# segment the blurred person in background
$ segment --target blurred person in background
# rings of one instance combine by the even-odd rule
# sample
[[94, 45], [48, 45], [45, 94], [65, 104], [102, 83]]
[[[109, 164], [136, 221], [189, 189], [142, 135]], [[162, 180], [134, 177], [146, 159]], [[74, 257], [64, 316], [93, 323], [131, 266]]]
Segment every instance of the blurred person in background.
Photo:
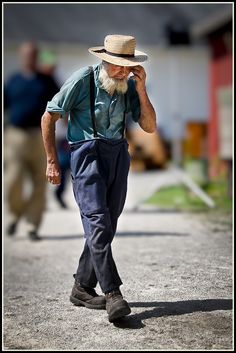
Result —
[[[99, 58], [101, 62], [96, 65], [79, 69], [65, 82], [61, 89], [47, 105], [46, 110], [42, 118], [42, 132], [47, 159], [46, 177], [51, 184], [59, 184], [61, 176], [55, 142], [55, 124], [60, 117], [65, 117], [69, 111], [68, 129], [67, 136], [71, 151], [71, 175], [75, 199], [80, 209], [86, 240], [79, 262], [77, 272], [73, 275], [75, 280], [70, 297], [71, 303], [94, 309], [106, 309], [108, 314], [108, 320], [112, 322], [130, 313], [131, 311], [119, 288], [122, 284], [112, 253], [111, 244], [116, 232], [118, 218], [122, 212], [125, 201], [127, 189], [127, 180], [130, 163], [130, 157], [128, 151], [128, 146], [125, 136], [125, 114], [131, 112], [134, 121], [138, 121], [142, 129], [149, 133], [153, 133], [156, 129], [156, 116], [146, 90], [146, 74], [144, 69], [140, 64], [147, 60], [147, 54], [135, 50], [136, 42], [135, 37], [120, 35], [109, 35], [105, 37], [104, 46], [91, 48], [89, 52]], [[98, 295], [95, 289], [98, 282], [104, 295]], [[132, 77], [128, 77], [132, 72]]]
[[[56, 143], [56, 147], [58, 155], [58, 160], [60, 165], [61, 175], [61, 180], [60, 184], [55, 187], [54, 194], [56, 199], [61, 208], [67, 208], [67, 205], [63, 197], [66, 187], [66, 183], [68, 175], [70, 168], [70, 151], [67, 139], [66, 137], [68, 118], [60, 119], [57, 124], [55, 133]], [[59, 90], [59, 85], [57, 77], [56, 79], [57, 58], [55, 54], [52, 50], [45, 49], [40, 52], [39, 59], [40, 70], [41, 72], [54, 78], [55, 80], [55, 89], [57, 93]]]
[[[25, 217], [27, 232], [31, 240], [40, 240], [38, 232], [45, 206], [45, 189], [46, 185], [44, 172], [41, 170], [45, 168], [46, 162], [40, 127], [41, 117], [45, 109], [47, 102], [54, 96], [57, 91], [54, 80], [49, 76], [39, 72], [38, 65], [38, 49], [35, 43], [31, 42], [23, 42], [19, 48], [20, 70], [10, 76], [4, 85], [4, 108], [7, 119], [5, 126], [5, 169], [6, 201], [8, 205], [9, 219], [9, 223], [7, 226], [7, 233], [10, 237], [16, 233], [18, 223], [22, 217]], [[31, 183], [31, 188], [30, 192], [26, 193], [25, 185], [29, 186], [29, 179]]]

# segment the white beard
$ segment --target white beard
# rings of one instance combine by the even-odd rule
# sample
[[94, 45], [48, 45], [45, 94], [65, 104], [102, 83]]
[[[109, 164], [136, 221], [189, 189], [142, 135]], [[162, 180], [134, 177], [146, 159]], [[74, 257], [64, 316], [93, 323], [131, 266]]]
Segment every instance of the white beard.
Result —
[[101, 88], [102, 88], [108, 92], [111, 96], [113, 94], [115, 90], [119, 93], [123, 94], [127, 92], [128, 86], [127, 79], [123, 79], [123, 80], [111, 78], [108, 75], [104, 67], [102, 66], [99, 73], [99, 79], [101, 83]]

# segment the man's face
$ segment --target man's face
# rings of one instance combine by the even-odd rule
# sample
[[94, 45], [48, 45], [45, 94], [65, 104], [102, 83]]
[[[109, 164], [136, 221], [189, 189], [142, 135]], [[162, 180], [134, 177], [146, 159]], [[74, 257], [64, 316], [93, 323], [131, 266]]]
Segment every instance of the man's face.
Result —
[[132, 67], [122, 66], [114, 65], [110, 63], [106, 63], [106, 70], [109, 77], [115, 79], [120, 80], [127, 79], [128, 77], [128, 76], [132, 70]]
[[19, 50], [20, 59], [21, 63], [23, 69], [26, 69], [34, 71], [36, 70], [37, 60], [38, 51], [36, 47], [33, 43], [27, 42], [22, 44]]
[[115, 65], [104, 61], [99, 74], [99, 79], [102, 85], [101, 87], [105, 90], [111, 95], [115, 92], [123, 94], [127, 91], [128, 87], [128, 76], [131, 71], [132, 71], [132, 67], [127, 67]]

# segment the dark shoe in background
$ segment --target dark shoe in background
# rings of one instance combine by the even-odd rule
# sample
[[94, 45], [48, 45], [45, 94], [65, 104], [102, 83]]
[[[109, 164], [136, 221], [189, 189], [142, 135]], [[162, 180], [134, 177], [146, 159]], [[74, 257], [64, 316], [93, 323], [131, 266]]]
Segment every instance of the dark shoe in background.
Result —
[[11, 222], [8, 226], [6, 230], [7, 235], [10, 236], [14, 236], [16, 232], [17, 226], [17, 222]]
[[[37, 227], [35, 225], [29, 224], [27, 226], [27, 233], [29, 237], [29, 239], [33, 241], [37, 241], [42, 239], [38, 234]], [[14, 236], [16, 232], [18, 222], [13, 222], [9, 224], [6, 231], [8, 236]]]
[[38, 235], [37, 231], [29, 231], [28, 233], [28, 237], [29, 235], [30, 240], [35, 241], [39, 241], [43, 239]]
[[43, 239], [38, 235], [38, 227], [37, 225], [32, 223], [28, 223], [26, 226], [26, 230], [30, 240], [34, 241], [38, 241]]
[[111, 292], [106, 294], [106, 308], [108, 315], [109, 322], [112, 322], [125, 316], [131, 313], [131, 310], [127, 302], [127, 301], [124, 300], [122, 295], [119, 289], [115, 290]]
[[106, 309], [106, 301], [105, 296], [98, 295], [94, 289], [95, 288], [81, 287], [78, 281], [75, 281], [70, 297], [70, 300], [74, 305], [79, 306], [84, 306], [91, 309]]

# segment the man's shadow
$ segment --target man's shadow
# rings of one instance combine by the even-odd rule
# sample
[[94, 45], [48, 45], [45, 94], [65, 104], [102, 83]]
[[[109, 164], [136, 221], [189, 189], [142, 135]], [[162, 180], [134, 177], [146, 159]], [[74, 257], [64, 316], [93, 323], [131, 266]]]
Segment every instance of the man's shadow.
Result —
[[207, 312], [219, 310], [232, 310], [232, 299], [207, 299], [203, 300], [194, 300], [171, 302], [133, 302], [129, 303], [130, 307], [135, 307], [152, 308], [149, 310], [144, 310], [143, 312], [136, 314], [132, 314], [114, 322], [113, 324], [118, 327], [126, 329], [139, 329], [145, 327], [142, 321], [151, 318], [159, 318], [163, 316], [173, 316], [193, 313], [196, 312]]

